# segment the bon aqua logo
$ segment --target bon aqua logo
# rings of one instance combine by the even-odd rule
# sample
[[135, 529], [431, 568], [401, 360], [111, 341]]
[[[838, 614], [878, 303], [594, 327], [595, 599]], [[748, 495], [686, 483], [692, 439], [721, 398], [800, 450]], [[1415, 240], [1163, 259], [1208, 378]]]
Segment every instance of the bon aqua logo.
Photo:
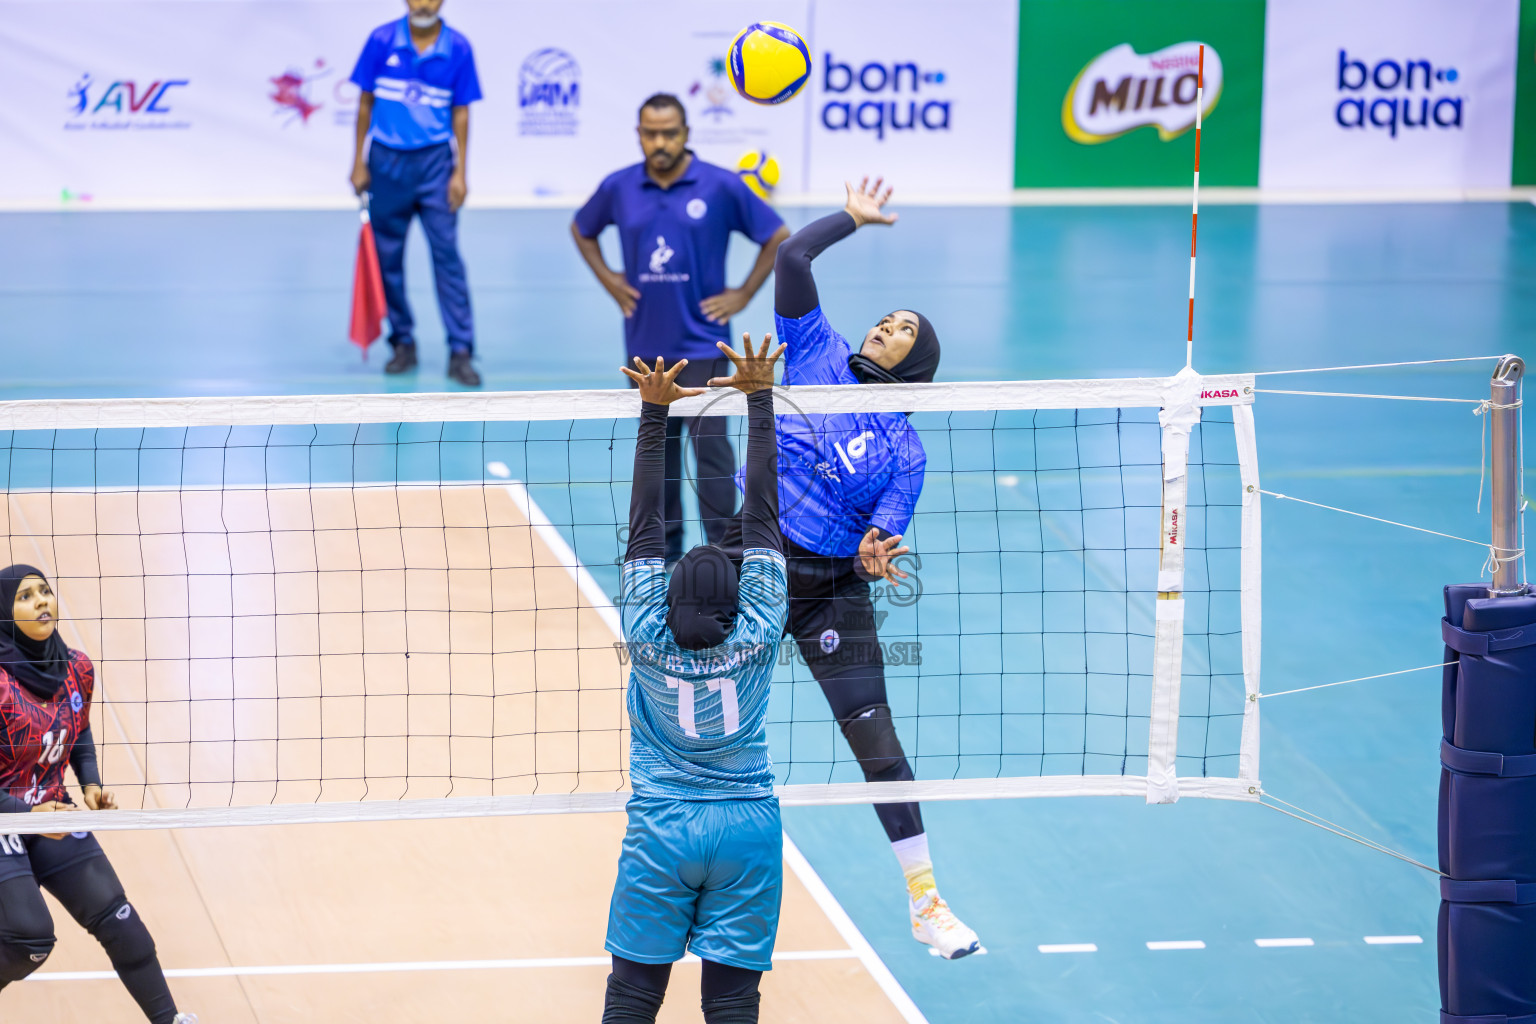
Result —
[[1336, 124], [1343, 129], [1385, 129], [1391, 138], [1397, 138], [1399, 129], [1462, 129], [1465, 96], [1445, 94], [1456, 87], [1461, 75], [1454, 67], [1436, 67], [1427, 59], [1398, 60], [1387, 58], [1372, 63], [1353, 57], [1342, 47], [1338, 54], [1336, 91], [1344, 96], [1336, 104], [1334, 115]]
[[[1091, 59], [1071, 82], [1063, 102], [1061, 115], [1064, 132], [1077, 143], [1093, 145], [1110, 141], [1142, 127], [1155, 127], [1162, 141], [1175, 139], [1194, 127], [1200, 82], [1200, 41], [1186, 41], [1146, 54], [1137, 53], [1130, 44], [1120, 44]], [[1217, 104], [1224, 82], [1223, 66], [1217, 51], [1206, 43], [1204, 61], [1204, 102], [1202, 116], [1208, 116]]]
[[172, 90], [189, 87], [189, 79], [160, 79], [141, 86], [136, 80], [118, 79], [106, 84], [97, 83], [90, 73], [85, 73], [68, 90], [69, 110], [75, 119], [65, 124], [65, 129], [183, 129], [191, 127], [190, 121], [173, 119]]
[[828, 51], [823, 58], [821, 125], [829, 131], [850, 131], [855, 128], [875, 133], [877, 140], [883, 141], [887, 131], [950, 131], [952, 102], [942, 92], [949, 80], [945, 71], [921, 68], [916, 62], [887, 63], [871, 61], [856, 67], [853, 63], [837, 61]]

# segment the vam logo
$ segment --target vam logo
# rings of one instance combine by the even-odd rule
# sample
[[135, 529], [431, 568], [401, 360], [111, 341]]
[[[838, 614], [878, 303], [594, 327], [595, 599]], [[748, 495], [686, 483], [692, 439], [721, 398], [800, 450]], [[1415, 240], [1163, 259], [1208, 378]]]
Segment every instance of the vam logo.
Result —
[[[914, 62], [886, 64], [874, 60], [855, 68], [852, 63], [837, 62], [831, 52], [826, 52], [822, 61], [824, 102], [820, 116], [822, 126], [829, 131], [851, 131], [854, 127], [875, 133], [878, 140], [883, 141], [886, 131], [950, 131], [952, 101], [932, 93], [947, 85], [948, 77], [944, 71], [922, 69]], [[828, 98], [852, 93], [849, 99]]]
[[[1155, 126], [1162, 141], [1170, 141], [1195, 127], [1200, 41], [1180, 42], [1150, 54], [1139, 54], [1128, 44], [1121, 44], [1094, 57], [1079, 73], [1068, 88], [1062, 107], [1062, 123], [1067, 136], [1084, 145], [1108, 142], [1141, 127]], [[1224, 81], [1222, 61], [1214, 48], [1206, 44], [1204, 67], [1205, 102], [1202, 116], [1208, 116], [1217, 104]]]
[[534, 52], [524, 60], [519, 71], [518, 98], [520, 112], [519, 134], [526, 136], [575, 136], [579, 126], [578, 118], [581, 96], [579, 63], [568, 51], [547, 46]]
[[1395, 140], [1399, 129], [1461, 129], [1465, 97], [1460, 95], [1446, 95], [1445, 91], [1455, 88], [1460, 76], [1454, 67], [1434, 67], [1428, 59], [1402, 60], [1382, 59], [1369, 66], [1365, 60], [1353, 59], [1341, 47], [1338, 59], [1337, 91], [1342, 94], [1355, 93], [1340, 100], [1335, 108], [1335, 122], [1344, 129], [1372, 127], [1385, 130]]

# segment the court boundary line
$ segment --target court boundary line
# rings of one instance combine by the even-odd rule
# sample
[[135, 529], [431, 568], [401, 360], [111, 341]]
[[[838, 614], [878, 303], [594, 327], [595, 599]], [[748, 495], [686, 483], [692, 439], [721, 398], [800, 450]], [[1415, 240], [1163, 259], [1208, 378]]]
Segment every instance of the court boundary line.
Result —
[[[1329, 188], [1311, 189], [1252, 186], [1208, 186], [1201, 190], [1205, 205], [1315, 205], [1470, 202], [1536, 202], [1536, 188], [1524, 186], [1491, 187]], [[356, 197], [341, 194], [334, 196], [251, 196], [238, 200], [159, 198], [94, 199], [88, 203], [65, 204], [56, 197], [0, 201], [0, 213], [185, 212], [317, 212], [347, 211], [356, 214]], [[1182, 206], [1188, 204], [1188, 189], [1178, 186], [1107, 188], [1025, 188], [974, 193], [918, 193], [901, 197], [903, 207], [931, 207]], [[468, 210], [577, 210], [585, 197], [476, 194], [467, 203]], [[845, 196], [832, 193], [778, 193], [774, 204], [781, 208], [842, 207]]]
[[[256, 965], [200, 968], [166, 968], [163, 972], [167, 978], [200, 978], [361, 974], [405, 972], [429, 972], [611, 966], [612, 957], [603, 956], [438, 961], [367, 962], [327, 964]], [[805, 962], [860, 958], [858, 950], [802, 950], [775, 952], [771, 958], [776, 962]], [[119, 977], [114, 970], [102, 971], [76, 971], [34, 972], [24, 980], [45, 982], [115, 980]], [[679, 963], [700, 963], [700, 958], [688, 953]]]

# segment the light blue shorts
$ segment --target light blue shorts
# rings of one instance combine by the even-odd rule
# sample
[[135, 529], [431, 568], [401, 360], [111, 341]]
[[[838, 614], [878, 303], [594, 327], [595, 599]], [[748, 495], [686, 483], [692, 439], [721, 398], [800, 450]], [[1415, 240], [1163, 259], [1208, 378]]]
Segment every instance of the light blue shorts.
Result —
[[782, 890], [782, 827], [777, 799], [690, 801], [635, 796], [628, 801], [628, 825], [618, 865], [618, 875], [612, 899], [605, 948], [614, 955], [642, 963], [672, 963], [689, 951], [703, 959], [751, 970], [769, 971], [778, 922]]

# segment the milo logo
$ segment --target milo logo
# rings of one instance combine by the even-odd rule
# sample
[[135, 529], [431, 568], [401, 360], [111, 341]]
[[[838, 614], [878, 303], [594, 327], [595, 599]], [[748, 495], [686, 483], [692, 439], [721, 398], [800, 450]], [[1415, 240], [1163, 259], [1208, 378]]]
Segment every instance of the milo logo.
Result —
[[[1062, 108], [1062, 123], [1067, 135], [1078, 143], [1090, 145], [1106, 142], [1141, 127], [1155, 126], [1162, 141], [1172, 140], [1195, 126], [1199, 75], [1199, 41], [1181, 42], [1149, 54], [1139, 54], [1128, 43], [1119, 45], [1096, 56], [1078, 74], [1067, 91]], [[1224, 82], [1221, 58], [1210, 45], [1204, 47], [1204, 116], [1208, 116], [1216, 104]]]

